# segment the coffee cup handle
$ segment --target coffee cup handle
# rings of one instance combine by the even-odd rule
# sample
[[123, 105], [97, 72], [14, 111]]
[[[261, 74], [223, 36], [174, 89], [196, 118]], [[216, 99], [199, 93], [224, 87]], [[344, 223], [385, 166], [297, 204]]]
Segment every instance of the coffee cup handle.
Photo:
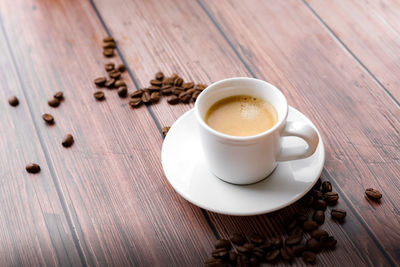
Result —
[[285, 161], [296, 160], [306, 158], [312, 155], [315, 151], [317, 147], [319, 142], [319, 138], [318, 134], [314, 128], [307, 124], [300, 122], [287, 121], [284, 129], [282, 133], [281, 132], [281, 137], [290, 136], [294, 136], [299, 137], [306, 141], [309, 147], [305, 148], [296, 148], [282, 147], [279, 155], [276, 161]]

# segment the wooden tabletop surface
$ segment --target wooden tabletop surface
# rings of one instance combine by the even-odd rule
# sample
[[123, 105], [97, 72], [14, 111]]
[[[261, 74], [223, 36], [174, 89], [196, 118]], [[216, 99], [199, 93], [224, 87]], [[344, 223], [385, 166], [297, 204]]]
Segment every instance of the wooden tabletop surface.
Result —
[[[337, 207], [347, 210], [345, 223], [337, 223], [328, 217], [323, 227], [338, 240], [337, 249], [319, 254], [316, 264], [320, 266], [396, 266], [400, 265], [400, 78], [400, 2], [393, 0], [324, 1], [318, 0], [257, 1], [225, 0], [141, 0], [2, 0], [0, 6], [0, 256], [1, 266], [202, 266], [211, 253], [216, 238], [227, 238], [233, 231], [248, 234], [257, 232], [269, 237], [280, 235], [287, 215], [297, 209], [296, 204], [274, 213], [257, 216], [239, 217], [216, 214], [192, 205], [175, 192], [164, 176], [160, 156], [163, 141], [162, 127], [172, 125], [177, 118], [193, 107], [193, 103], [170, 106], [165, 100], [150, 106], [133, 109], [112, 90], [105, 90], [106, 100], [98, 103], [93, 97], [94, 78], [105, 75], [104, 62], [126, 63], [127, 71], [123, 75], [130, 92], [145, 87], [158, 70], [168, 74], [177, 73], [185, 79], [208, 84], [228, 77], [245, 76], [266, 80], [282, 90], [291, 105], [307, 115], [317, 126], [325, 143], [326, 160], [321, 179], [330, 180], [340, 199]], [[103, 57], [101, 40], [108, 34], [117, 40], [117, 55], [110, 60]], [[50, 108], [46, 102], [56, 91], [63, 91], [66, 99], [58, 108]], [[370, 186], [384, 193], [379, 203], [368, 200], [363, 192]], [[41, 172], [35, 175], [25, 172], [25, 164], [36, 161], [41, 167]], [[61, 140], [67, 132], [75, 137], [75, 144], [67, 149], [61, 146]], [[54, 115], [56, 122], [53, 126], [46, 125], [41, 117], [46, 111]], [[11, 107], [6, 100], [15, 94], [21, 102], [17, 107]], [[300, 257], [291, 265], [305, 266]]]

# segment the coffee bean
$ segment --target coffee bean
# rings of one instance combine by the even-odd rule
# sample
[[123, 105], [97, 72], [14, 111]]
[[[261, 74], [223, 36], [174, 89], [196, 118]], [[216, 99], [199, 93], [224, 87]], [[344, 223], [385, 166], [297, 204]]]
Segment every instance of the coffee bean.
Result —
[[333, 191], [332, 190], [332, 186], [330, 182], [328, 181], [324, 181], [322, 184], [322, 192], [324, 193]]
[[151, 86], [148, 87], [148, 90], [152, 92], [157, 92], [161, 91], [161, 87], [151, 85]]
[[138, 90], [130, 94], [130, 97], [133, 98], [141, 97], [144, 91], [145, 90], [142, 89]]
[[236, 247], [237, 251], [243, 254], [249, 254], [255, 247], [255, 245], [251, 243], [246, 243], [242, 246], [238, 246]]
[[155, 79], [161, 81], [163, 81], [164, 77], [164, 74], [161, 72], [157, 72], [155, 75]]
[[35, 163], [30, 163], [26, 165], [26, 171], [29, 173], [35, 174], [40, 172], [40, 170], [41, 170], [39, 165]]
[[271, 251], [270, 251], [266, 254], [266, 258], [265, 258], [267, 262], [272, 262], [278, 259], [278, 258], [280, 254], [280, 250], [279, 249], [275, 249]]
[[254, 267], [258, 267], [260, 263], [257, 257], [250, 257], [249, 261], [251, 266]]
[[262, 248], [258, 247], [255, 247], [252, 252], [252, 255], [256, 256], [258, 259], [263, 260], [265, 256], [265, 252]]
[[338, 201], [339, 197], [338, 193], [336, 192], [328, 192], [324, 193], [324, 199], [328, 204], [332, 205], [336, 203]]
[[187, 90], [186, 89], [186, 93], [192, 95], [195, 91], [196, 93], [196, 90], [192, 88]]
[[161, 94], [164, 95], [171, 95], [172, 93], [172, 88], [171, 87], [169, 88], [161, 89]]
[[325, 211], [327, 207], [327, 203], [324, 200], [318, 199], [314, 201], [313, 206], [314, 209], [321, 210]]
[[170, 97], [167, 101], [169, 104], [174, 105], [178, 103], [179, 103], [180, 99], [176, 96], [174, 95]]
[[127, 87], [123, 86], [119, 87], [119, 88], [117, 92], [119, 96], [119, 97], [123, 98], [127, 96], [127, 91], [128, 93]]
[[101, 91], [97, 91], [93, 94], [96, 100], [100, 101], [105, 99], [104, 93]]
[[195, 91], [192, 95], [192, 99], [195, 101], [196, 101], [200, 93], [199, 91]]
[[230, 249], [231, 245], [230, 241], [229, 241], [225, 239], [218, 239], [215, 243], [215, 245], [214, 243], [215, 248], [223, 248]]
[[113, 57], [115, 55], [114, 50], [113, 48], [105, 48], [103, 51], [103, 55], [107, 57]]
[[110, 72], [109, 73], [109, 77], [112, 78], [117, 79], [121, 76], [121, 72], [118, 70], [114, 70]]
[[297, 221], [294, 217], [289, 219], [286, 222], [285, 228], [288, 230], [291, 230], [296, 227], [297, 223]]
[[241, 267], [248, 267], [250, 266], [250, 262], [247, 256], [245, 255], [238, 255], [237, 259], [236, 264], [238, 267], [240, 266]]
[[294, 235], [290, 235], [286, 238], [285, 243], [288, 246], [292, 246], [300, 243], [302, 239], [302, 234], [296, 234]]
[[294, 258], [294, 254], [293, 250], [289, 247], [288, 247], [284, 246], [286, 247], [281, 248], [280, 253], [283, 260], [291, 262]]
[[292, 252], [293, 250], [294, 255], [298, 256], [302, 256], [301, 255], [306, 249], [306, 245], [304, 244], [298, 244], [300, 245], [296, 245], [292, 247]]
[[273, 245], [270, 240], [267, 240], [264, 242], [265, 243], [257, 247], [259, 248], [266, 252], [267, 251], [268, 251], [274, 248]]
[[115, 42], [105, 42], [103, 45], [103, 49], [111, 48], [115, 48], [116, 46]]
[[53, 97], [59, 100], [60, 101], [62, 101], [64, 98], [63, 92], [59, 91], [60, 92], [56, 92]]
[[175, 80], [171, 77], [167, 77], [169, 78], [165, 78], [163, 81], [163, 85], [173, 85], [174, 81]]
[[18, 105], [19, 103], [19, 101], [17, 97], [15, 96], [11, 96], [10, 98], [9, 96], [8, 102], [10, 105], [14, 107]]
[[107, 80], [106, 77], [98, 77], [100, 78], [96, 78], [94, 81], [95, 85], [99, 86], [100, 87], [105, 85], [103, 84], [105, 84]]
[[337, 242], [333, 236], [323, 236], [322, 238], [321, 236], [320, 243], [323, 248], [333, 249], [331, 248], [334, 248], [336, 246]]
[[72, 135], [71, 134], [67, 134], [63, 139], [62, 141], [62, 145], [67, 148], [73, 145], [74, 141], [74, 139]]
[[164, 126], [162, 130], [163, 132], [163, 136], [165, 137], [170, 129], [170, 127], [169, 126], [165, 126], [165, 128]]
[[245, 242], [245, 238], [242, 234], [238, 233], [233, 233], [235, 234], [232, 234], [229, 238], [232, 243], [236, 245], [241, 245]]
[[213, 257], [218, 258], [223, 258], [227, 256], [228, 256], [228, 252], [226, 248], [218, 248], [214, 250], [213, 249], [212, 255]]
[[254, 233], [252, 234], [251, 234], [249, 238], [250, 242], [254, 243], [252, 244], [260, 245], [265, 242], [265, 238], [260, 235], [261, 234]]
[[113, 37], [109, 36], [105, 36], [107, 37], [104, 37], [103, 42], [114, 42], [114, 41]]
[[142, 96], [141, 98], [143, 103], [146, 104], [150, 104], [151, 102], [151, 96], [146, 90], [142, 95]]
[[50, 114], [45, 113], [45, 114], [42, 115], [43, 120], [48, 124], [50, 124], [48, 125], [54, 124], [54, 117]]
[[163, 83], [162, 81], [155, 79], [153, 80], [152, 81], [151, 79], [150, 84], [154, 86], [161, 87]]
[[54, 98], [48, 101], [48, 105], [52, 107], [58, 107], [60, 104], [60, 100], [56, 99], [58, 98]]
[[315, 201], [317, 199], [321, 199], [323, 198], [323, 194], [322, 192], [318, 190], [313, 189], [310, 191], [310, 195], [314, 197]]
[[182, 86], [184, 89], [190, 89], [194, 87], [194, 83], [192, 82], [185, 82], [187, 83], [183, 83]]
[[322, 183], [320, 178], [319, 178], [316, 183], [313, 187], [313, 189], [317, 190], [321, 190], [320, 189]]
[[222, 266], [223, 262], [221, 259], [209, 258], [211, 259], [206, 260], [205, 265], [207, 267], [218, 267]]
[[184, 90], [180, 88], [175, 87], [175, 88], [172, 89], [172, 93], [176, 95], [177, 96], [178, 96], [182, 93], [184, 93]]
[[311, 205], [312, 205], [314, 201], [314, 197], [312, 195], [308, 194], [304, 196], [300, 201], [303, 205], [307, 207], [311, 207]]
[[169, 77], [175, 81], [179, 76], [178, 74], [174, 73]]
[[123, 86], [126, 87], [126, 85], [125, 81], [124, 81], [120, 79], [118, 80], [116, 80], [114, 84], [114, 86], [118, 88], [119, 87]]
[[331, 217], [334, 219], [339, 220], [339, 221], [344, 219], [345, 218], [347, 213], [345, 213], [347, 212], [341, 209], [335, 208], [331, 210]]
[[314, 221], [309, 221], [311, 220], [304, 222], [303, 225], [302, 224], [304, 230], [308, 232], [309, 232], [318, 228], [318, 224]]
[[298, 223], [299, 224], [301, 224], [305, 222], [305, 220], [306, 222], [308, 218], [306, 214], [302, 213], [296, 213], [295, 216]]
[[207, 88], [207, 85], [203, 84], [197, 84], [195, 88], [196, 89], [202, 91], [206, 88]]
[[229, 254], [229, 260], [231, 263], [235, 263], [237, 260], [238, 254], [236, 252], [232, 251], [230, 251]]
[[122, 73], [123, 72], [126, 70], [126, 66], [123, 64], [119, 64], [121, 65], [118, 65], [117, 69]]
[[187, 95], [184, 95], [180, 97], [179, 98], [182, 103], [189, 103], [191, 98], [191, 95], [185, 94]]
[[302, 258], [304, 262], [309, 263], [314, 263], [316, 259], [316, 254], [310, 251], [304, 251], [302, 254]]
[[313, 238], [309, 239], [306, 243], [307, 249], [312, 251], [316, 253], [317, 253], [321, 250], [321, 246], [318, 240]]
[[[294, 229], [289, 232], [289, 236], [294, 235], [298, 235], [302, 236], [303, 234], [303, 230], [300, 226], [296, 226]], [[302, 226], [302, 223], [301, 224]]]
[[136, 97], [132, 98], [129, 102], [129, 105], [133, 108], [139, 107], [142, 103], [141, 97]]
[[325, 220], [325, 216], [324, 211], [320, 210], [316, 210], [313, 215], [313, 220], [319, 224], [323, 224]]
[[273, 244], [271, 245], [277, 249], [281, 248], [283, 246], [283, 242], [281, 237], [274, 237], [270, 239], [270, 242]]
[[183, 79], [179, 77], [177, 77], [174, 81], [174, 85], [180, 87], [183, 83]]
[[106, 63], [105, 66], [105, 70], [108, 72], [112, 71], [113, 69], [114, 71], [115, 65], [116, 64], [109, 62], [111, 63]]
[[382, 193], [379, 191], [375, 189], [371, 188], [367, 188], [365, 191], [365, 193], [368, 197], [369, 198], [372, 200], [380, 200], [382, 197]]
[[324, 236], [328, 236], [328, 234], [325, 230], [319, 229], [317, 229], [311, 232], [311, 237], [316, 239], [319, 240]]
[[111, 89], [112, 88], [114, 87], [115, 79], [110, 78], [112, 79], [107, 80], [105, 84], [106, 87]]

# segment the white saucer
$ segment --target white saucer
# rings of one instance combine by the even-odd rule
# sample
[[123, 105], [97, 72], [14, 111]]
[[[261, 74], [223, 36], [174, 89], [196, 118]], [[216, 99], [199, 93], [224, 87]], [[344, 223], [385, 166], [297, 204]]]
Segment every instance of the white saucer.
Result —
[[[234, 185], [223, 181], [215, 176], [208, 170], [203, 153], [194, 112], [190, 110], [183, 115], [173, 124], [164, 141], [162, 149], [162, 165], [166, 176], [170, 184], [180, 195], [193, 204], [216, 213], [245, 216], [267, 213], [286, 207], [300, 198], [310, 190], [321, 174], [325, 159], [325, 153], [323, 143], [319, 133], [320, 141], [316, 151], [311, 157], [300, 160], [279, 163], [274, 172], [264, 180], [252, 185]], [[305, 122], [316, 128], [313, 124], [304, 114], [289, 106], [288, 120]], [[299, 146], [307, 146], [302, 139], [294, 137], [285, 137], [282, 145]]]

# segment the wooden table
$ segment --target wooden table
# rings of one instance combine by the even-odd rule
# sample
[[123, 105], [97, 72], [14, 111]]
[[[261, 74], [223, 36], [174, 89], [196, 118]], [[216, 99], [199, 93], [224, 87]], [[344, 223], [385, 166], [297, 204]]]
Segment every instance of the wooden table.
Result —
[[[170, 0], [166, 1], [144, 0], [5, 0], [0, 2], [0, 124], [0, 257], [2, 266], [40, 265], [87, 266], [201, 266], [210, 255], [215, 240], [237, 231], [247, 234], [258, 231], [269, 237], [281, 234], [284, 221], [297, 205], [263, 216], [241, 217], [225, 216], [206, 211], [187, 202], [174, 191], [165, 178], [161, 165], [162, 127], [171, 124], [194, 104], [170, 106], [165, 100], [153, 106], [132, 109], [112, 91], [106, 91], [106, 101], [95, 102], [93, 79], [105, 74], [101, 39], [110, 34], [118, 41], [118, 54], [112, 61], [125, 63], [129, 71], [123, 75], [131, 91], [144, 87], [157, 71], [180, 74], [184, 79], [207, 83], [234, 76], [248, 76], [266, 80], [280, 88], [286, 95], [290, 104], [308, 116], [320, 130], [326, 147], [326, 161], [321, 179], [329, 179], [340, 196], [338, 207], [347, 210], [346, 223], [340, 224], [328, 218], [323, 227], [338, 239], [337, 250], [318, 254], [317, 266], [398, 266], [400, 262], [400, 182], [400, 2], [391, 0], [328, 1], [316, 0], [259, 1], [223, 0]], [[49, 108], [46, 101], [57, 91], [64, 91], [65, 100], [58, 109]], [[385, 194], [379, 204], [365, 198], [364, 189], [372, 186]], [[43, 170], [37, 175], [28, 174], [24, 168], [28, 162], [38, 162]], [[76, 139], [73, 147], [66, 149], [59, 144], [66, 133], [72, 133]], [[43, 122], [41, 115], [49, 111], [55, 116], [56, 124], [50, 127]], [[17, 109], [8, 105], [7, 98], [14, 94], [21, 100]], [[293, 265], [306, 265], [300, 258]]]

